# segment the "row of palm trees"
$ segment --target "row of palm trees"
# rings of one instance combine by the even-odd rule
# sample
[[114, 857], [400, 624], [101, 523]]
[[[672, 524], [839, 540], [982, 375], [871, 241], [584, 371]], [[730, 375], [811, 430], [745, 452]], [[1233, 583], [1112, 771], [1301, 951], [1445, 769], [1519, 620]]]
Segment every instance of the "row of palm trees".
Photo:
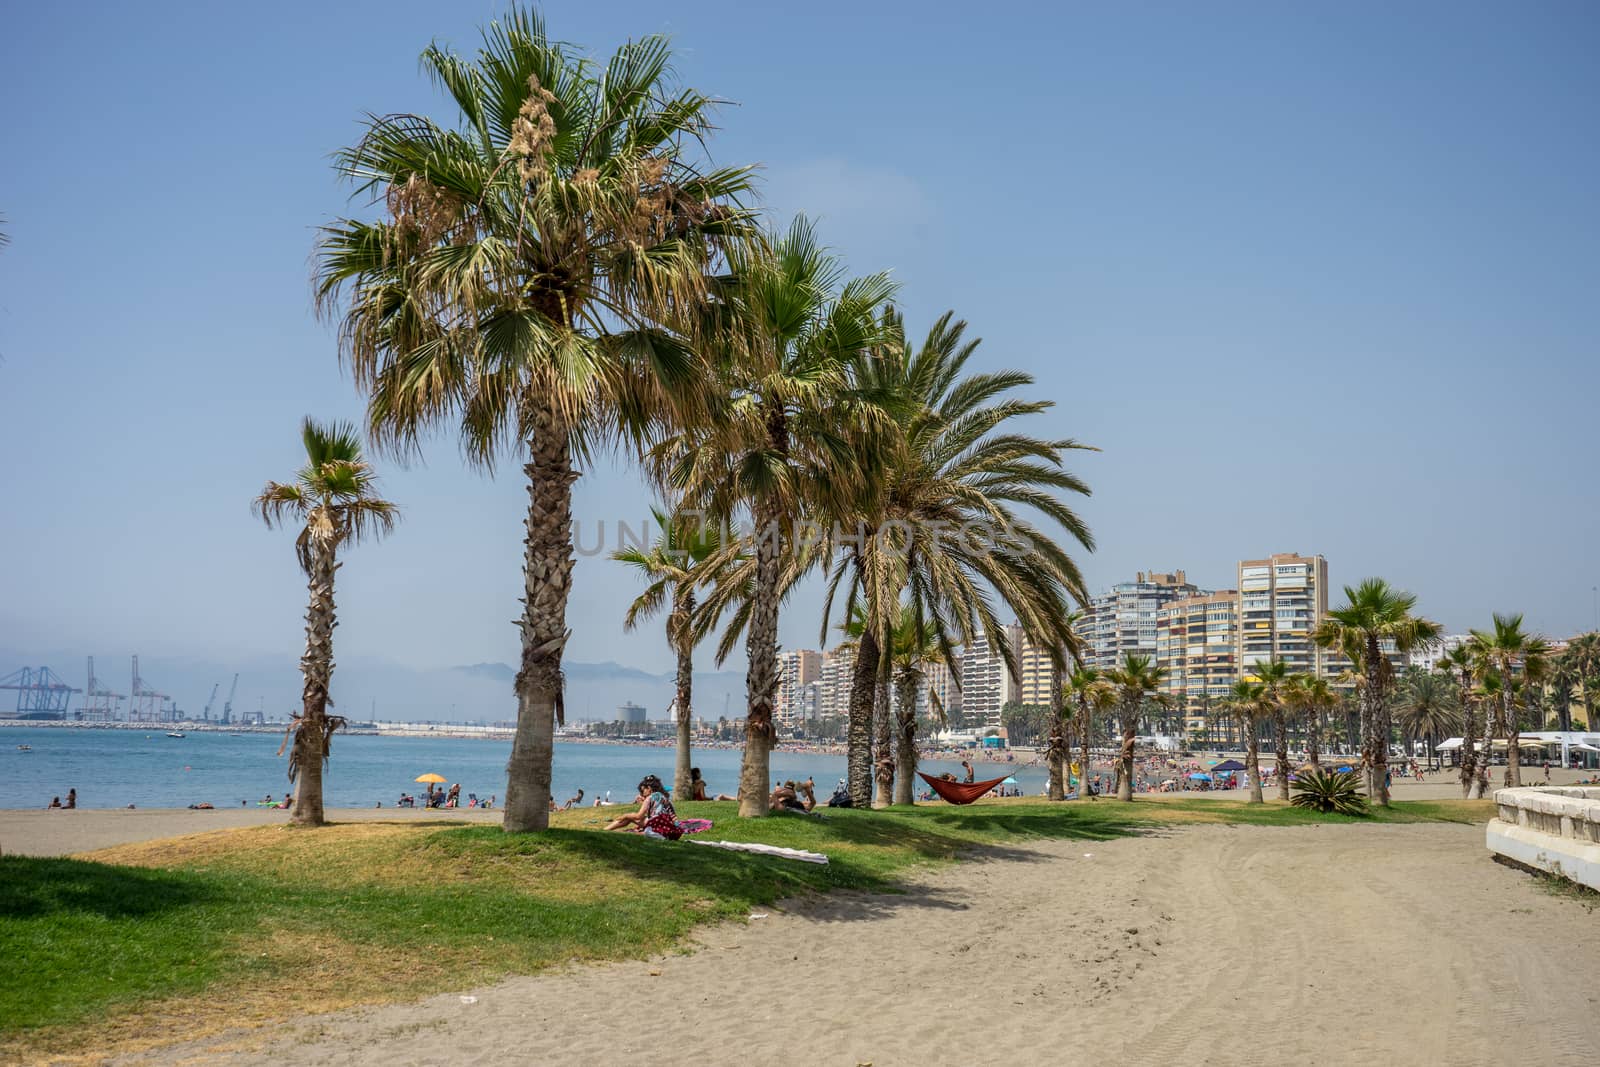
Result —
[[[740, 814], [766, 814], [781, 605], [798, 580], [819, 573], [829, 585], [824, 630], [836, 605], [860, 628], [850, 712], [850, 790], [858, 805], [876, 802], [909, 801], [915, 756], [915, 697], [923, 665], [999, 630], [1003, 609], [1064, 669], [1073, 657], [1070, 604], [1084, 600], [1082, 576], [1066, 544], [1092, 549], [1091, 533], [1059, 495], [1089, 492], [1063, 461], [1079, 442], [1029, 435], [1017, 423], [1052, 406], [1017, 394], [1033, 383], [1025, 373], [968, 370], [978, 342], [948, 313], [914, 344], [894, 306], [896, 286], [886, 273], [850, 278], [804, 217], [771, 233], [753, 207], [752, 167], [713, 165], [702, 148], [711, 130], [711, 98], [672, 83], [668, 41], [653, 36], [626, 43], [602, 64], [550, 39], [537, 12], [520, 9], [488, 27], [474, 56], [428, 47], [421, 63], [458, 113], [450, 125], [410, 113], [370, 117], [360, 141], [336, 154], [336, 168], [376, 210], [323, 226], [314, 267], [319, 311], [338, 324], [340, 355], [367, 398], [366, 434], [380, 450], [408, 456], [439, 426], [454, 426], [467, 459], [489, 470], [509, 459], [521, 465], [527, 495], [516, 726], [503, 810], [506, 830], [542, 830], [548, 823], [554, 732], [563, 717], [561, 668], [573, 567], [572, 485], [603, 450], [632, 457], [664, 498], [656, 544], [623, 554], [649, 583], [624, 620], [631, 627], [660, 612], [678, 662], [679, 789], [686, 791], [694, 648], [715, 634], [719, 660], [743, 644], [749, 664]], [[292, 484], [269, 484], [256, 506], [267, 522], [302, 521], [301, 561], [312, 587], [305, 660], [306, 698], [292, 736], [297, 822], [321, 822], [320, 769], [340, 720], [328, 713], [334, 578], [341, 546], [391, 528], [397, 509], [380, 498], [353, 428], [305, 425], [307, 465]], [[901, 691], [901, 713], [890, 719], [889, 688]]]
[[[678, 663], [678, 789], [687, 793], [694, 649], [715, 634], [719, 662], [743, 644], [748, 663], [740, 814], [766, 814], [781, 608], [794, 584], [814, 573], [827, 581], [824, 635], [838, 607], [857, 644], [849, 704], [848, 787], [855, 804], [911, 802], [918, 692], [922, 669], [1000, 631], [1002, 608], [1051, 659], [1050, 796], [1065, 795], [1068, 736], [1087, 746], [1093, 714], [1116, 708], [1122, 735], [1118, 795], [1131, 800], [1138, 708], [1160, 692], [1160, 669], [1136, 657], [1104, 675], [1079, 669], [1071, 606], [1086, 596], [1070, 546], [1092, 551], [1092, 533], [1061, 497], [1090, 491], [1064, 464], [1081, 442], [1029, 435], [1017, 423], [1052, 406], [1017, 394], [1033, 381], [1020, 371], [969, 372], [977, 341], [948, 313], [914, 344], [894, 304], [897, 288], [887, 273], [851, 278], [803, 217], [772, 233], [753, 207], [753, 167], [715, 165], [705, 153], [714, 101], [671, 80], [669, 42], [655, 35], [624, 44], [602, 64], [550, 39], [537, 12], [519, 9], [487, 27], [474, 56], [429, 46], [421, 63], [457, 110], [451, 125], [410, 113], [369, 117], [362, 138], [336, 155], [336, 168], [375, 209], [371, 218], [343, 217], [323, 226], [314, 262], [318, 310], [338, 324], [340, 355], [367, 398], [366, 434], [381, 450], [408, 456], [438, 427], [454, 427], [468, 460], [490, 471], [509, 459], [521, 465], [527, 495], [516, 694], [518, 709], [503, 814], [508, 831], [547, 827], [555, 729], [563, 721], [562, 668], [573, 567], [572, 486], [602, 451], [631, 456], [663, 497], [657, 543], [622, 555], [649, 583], [623, 620], [631, 627], [660, 612]], [[298, 551], [310, 585], [303, 708], [292, 737], [291, 772], [299, 775], [295, 822], [321, 822], [320, 769], [340, 720], [328, 713], [334, 578], [341, 546], [391, 529], [398, 511], [380, 497], [353, 427], [304, 426], [307, 464], [292, 483], [267, 485], [256, 506], [267, 522], [302, 522]], [[1392, 675], [1380, 649], [1432, 642], [1438, 627], [1411, 614], [1416, 600], [1376, 579], [1358, 586], [1317, 636], [1361, 670], [1363, 748], [1374, 798], [1384, 804]], [[1511, 703], [1514, 670], [1534, 670], [1507, 632], [1487, 640], [1472, 662], [1481, 682], [1505, 678], [1498, 723]], [[1283, 717], [1298, 692], [1285, 675], [1270, 673], [1250, 683], [1286, 757]]]

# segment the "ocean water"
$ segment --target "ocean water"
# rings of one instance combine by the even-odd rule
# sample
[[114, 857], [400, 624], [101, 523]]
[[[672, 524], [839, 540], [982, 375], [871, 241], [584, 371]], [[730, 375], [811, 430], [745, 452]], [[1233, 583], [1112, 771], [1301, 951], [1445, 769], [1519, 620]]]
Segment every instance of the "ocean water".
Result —
[[[179, 808], [203, 802], [219, 807], [251, 806], [268, 794], [278, 798], [291, 789], [286, 777], [286, 758], [276, 755], [282, 735], [192, 732], [182, 739], [168, 738], [164, 728], [148, 730], [0, 727], [0, 808], [41, 808], [76, 787], [80, 808]], [[461, 784], [461, 795], [504, 798], [509, 741], [451, 738], [336, 735], [325, 779], [325, 802], [332, 807], [391, 807], [403, 792], [422, 793], [414, 778], [429, 771]], [[671, 785], [675, 753], [671, 747], [613, 744], [556, 743], [553, 790], [559, 803], [583, 787], [586, 803], [609, 790], [614, 801], [631, 800], [640, 777], [654, 773]], [[772, 754], [772, 775], [777, 779], [814, 777], [822, 801], [846, 771], [843, 756], [788, 751], [781, 746]], [[696, 749], [694, 760], [712, 792], [735, 792], [742, 752], [734, 749]], [[1029, 795], [1043, 790], [1047, 773], [1042, 766], [1024, 766], [1021, 756], [1014, 765], [977, 764], [980, 779], [1008, 770]], [[960, 770], [955, 762], [925, 760], [919, 768], [931, 773]]]

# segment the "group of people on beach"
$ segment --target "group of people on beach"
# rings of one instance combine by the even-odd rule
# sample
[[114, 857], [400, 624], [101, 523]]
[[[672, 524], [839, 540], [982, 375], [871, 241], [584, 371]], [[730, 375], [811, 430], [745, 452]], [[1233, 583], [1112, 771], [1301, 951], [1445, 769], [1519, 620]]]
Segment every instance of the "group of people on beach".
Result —
[[77, 806], [77, 795], [75, 787], [69, 789], [64, 804], [60, 796], [53, 797], [51, 802], [47, 806], [48, 809], [75, 809]]

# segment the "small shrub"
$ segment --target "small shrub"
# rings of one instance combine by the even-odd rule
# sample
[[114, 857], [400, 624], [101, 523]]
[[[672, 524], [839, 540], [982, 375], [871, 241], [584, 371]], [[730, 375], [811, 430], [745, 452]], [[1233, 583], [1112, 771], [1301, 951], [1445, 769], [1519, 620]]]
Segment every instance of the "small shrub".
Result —
[[1367, 800], [1361, 792], [1361, 779], [1357, 772], [1305, 770], [1296, 775], [1291, 800], [1292, 805], [1325, 813], [1359, 816], [1367, 814]]

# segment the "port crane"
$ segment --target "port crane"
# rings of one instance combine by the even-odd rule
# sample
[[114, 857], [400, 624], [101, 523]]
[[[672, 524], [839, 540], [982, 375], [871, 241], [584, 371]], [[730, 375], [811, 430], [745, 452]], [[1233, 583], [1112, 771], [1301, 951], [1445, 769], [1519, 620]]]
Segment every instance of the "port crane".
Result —
[[87, 661], [87, 683], [83, 704], [80, 710], [80, 717], [88, 721], [110, 722], [118, 719], [120, 702], [125, 699], [127, 695], [114, 692], [96, 675], [93, 656], [88, 656]]
[[143, 721], [150, 722], [161, 721], [165, 716], [165, 704], [172, 701], [170, 695], [148, 688], [140, 675], [138, 657], [136, 653], [132, 658], [132, 700], [129, 710], [129, 721]]
[[230, 689], [230, 692], [223, 707], [221, 722], [225, 724], [231, 723], [232, 706], [236, 692], [239, 675], [237, 672], [234, 676]]
[[203, 721], [210, 721], [211, 715], [211, 711], [214, 705], [217, 694], [220, 687], [220, 683], [214, 683], [213, 689], [204, 708], [202, 718]]

